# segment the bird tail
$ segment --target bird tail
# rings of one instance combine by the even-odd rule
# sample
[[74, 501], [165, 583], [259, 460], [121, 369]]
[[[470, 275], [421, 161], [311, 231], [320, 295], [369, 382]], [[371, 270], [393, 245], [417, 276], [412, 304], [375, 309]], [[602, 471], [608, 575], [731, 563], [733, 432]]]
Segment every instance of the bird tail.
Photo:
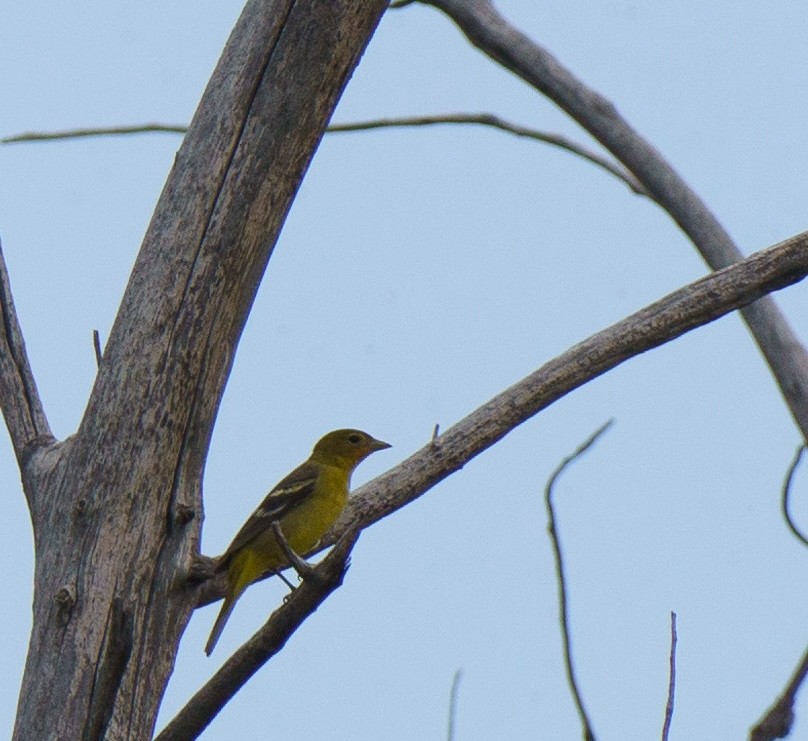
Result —
[[225, 598], [223, 604], [214, 624], [211, 632], [205, 647], [206, 656], [210, 656], [216, 645], [239, 596], [240, 592], [232, 594], [228, 593]]

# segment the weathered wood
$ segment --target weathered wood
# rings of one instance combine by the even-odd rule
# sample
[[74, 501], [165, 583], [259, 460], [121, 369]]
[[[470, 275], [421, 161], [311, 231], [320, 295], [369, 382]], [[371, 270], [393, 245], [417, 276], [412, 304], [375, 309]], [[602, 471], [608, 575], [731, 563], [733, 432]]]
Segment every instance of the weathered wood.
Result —
[[18, 464], [22, 470], [34, 453], [55, 443], [36, 385], [28, 358], [11, 291], [10, 281], [2, 250], [0, 246], [0, 326], [0, 404]]
[[[243, 325], [288, 209], [339, 97], [387, 3], [383, 0], [314, 0], [304, 3], [276, 0], [250, 0], [237, 23], [175, 161], [130, 278], [80, 428], [67, 443], [46, 448], [39, 464], [24, 474], [34, 522], [36, 550], [34, 624], [19, 702], [14, 739], [149, 739], [180, 638], [195, 603], [184, 576], [197, 550], [202, 516], [200, 480], [214, 419]], [[49, 432], [36, 404], [30, 404], [29, 422], [14, 423], [26, 440]]]
[[[566, 395], [631, 358], [655, 348], [732, 311], [751, 304], [762, 296], [800, 281], [808, 274], [808, 232], [803, 232], [779, 244], [754, 254], [734, 265], [706, 276], [673, 292], [577, 344], [492, 398], [391, 470], [355, 491], [339, 520], [320, 542], [320, 547], [326, 547], [347, 530], [366, 527], [401, 508], [462, 467], [477, 455], [493, 445], [520, 424]], [[200, 602], [207, 598], [214, 585], [200, 591]]]

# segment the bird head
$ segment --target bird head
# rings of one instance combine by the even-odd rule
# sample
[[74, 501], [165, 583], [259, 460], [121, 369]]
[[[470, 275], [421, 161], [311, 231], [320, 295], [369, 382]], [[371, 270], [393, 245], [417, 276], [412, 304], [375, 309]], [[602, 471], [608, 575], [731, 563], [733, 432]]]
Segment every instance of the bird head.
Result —
[[363, 460], [374, 452], [392, 447], [387, 443], [376, 439], [362, 431], [354, 429], [340, 429], [328, 433], [316, 443], [311, 456], [311, 460], [326, 463], [347, 465], [351, 471]]

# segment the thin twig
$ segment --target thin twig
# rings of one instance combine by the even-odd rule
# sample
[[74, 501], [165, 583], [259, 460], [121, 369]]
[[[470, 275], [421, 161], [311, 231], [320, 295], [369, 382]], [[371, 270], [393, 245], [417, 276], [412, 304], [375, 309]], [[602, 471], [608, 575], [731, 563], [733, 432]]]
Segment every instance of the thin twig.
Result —
[[596, 431], [570, 455], [563, 460], [550, 476], [545, 488], [545, 501], [549, 522], [548, 529], [555, 559], [559, 601], [559, 614], [561, 626], [567, 679], [581, 720], [586, 741], [594, 741], [595, 737], [590, 720], [585, 708], [575, 675], [572, 655], [566, 582], [561, 545], [557, 529], [552, 498], [553, 488], [561, 473], [575, 460], [588, 450], [613, 423], [610, 419]]
[[225, 705], [265, 663], [282, 649], [288, 639], [342, 582], [349, 560], [349, 555], [359, 535], [358, 530], [352, 530], [340, 539], [332, 550], [314, 570], [316, 578], [304, 580], [285, 600], [262, 627], [226, 661], [214, 675], [186, 704], [157, 737], [154, 741], [190, 741], [198, 737]]
[[460, 125], [478, 125], [487, 126], [519, 136], [552, 145], [579, 156], [613, 175], [629, 187], [634, 193], [650, 197], [649, 193], [636, 178], [621, 166], [612, 161], [560, 134], [549, 133], [515, 124], [489, 113], [472, 114], [457, 113], [449, 114], [384, 118], [360, 122], [333, 124], [328, 127], [327, 132], [332, 133], [362, 131], [381, 128], [416, 127], [451, 124]]
[[794, 536], [804, 545], [808, 546], [808, 539], [794, 521], [791, 515], [789, 506], [792, 481], [803, 454], [806, 449], [806, 445], [801, 445], [798, 449], [789, 467], [782, 489], [781, 501], [782, 513], [787, 524]]
[[781, 695], [754, 728], [750, 732], [749, 741], [773, 741], [777, 739], [784, 738], [790, 734], [794, 721], [794, 711], [793, 707], [797, 692], [808, 673], [808, 651], [806, 651], [800, 662]]
[[450, 691], [447, 734], [447, 741], [454, 741], [455, 735], [455, 729], [457, 709], [458, 692], [462, 675], [462, 670], [458, 669], [454, 675]]
[[297, 554], [288, 542], [281, 528], [280, 521], [274, 520], [269, 524], [275, 536], [276, 541], [286, 557], [289, 563], [294, 569], [301, 579], [313, 576], [315, 569]]
[[156, 123], [150, 123], [127, 126], [105, 127], [89, 127], [47, 132], [27, 132], [0, 138], [0, 144], [24, 143], [61, 140], [92, 137], [130, 135], [146, 133], [162, 133], [185, 134], [188, 126]]
[[102, 353], [100, 341], [100, 335], [98, 330], [94, 328], [93, 333], [93, 343], [97, 365], [97, 367], [100, 367], [102, 360]]
[[[605, 170], [628, 186], [634, 193], [650, 197], [649, 193], [634, 176], [618, 164], [560, 134], [550, 133], [516, 124], [489, 113], [470, 114], [455, 113], [435, 115], [383, 118], [365, 121], [332, 124], [326, 129], [326, 133], [338, 133], [362, 131], [384, 128], [419, 127], [445, 124], [487, 126], [521, 137], [539, 141], [562, 149], [576, 155]], [[179, 125], [152, 123], [150, 124], [113, 127], [84, 128], [50, 132], [31, 132], [0, 138], [0, 144], [25, 143], [92, 137], [130, 135], [145, 133], [173, 133], [184, 134], [187, 128]]]
[[669, 659], [669, 678], [667, 699], [661, 741], [668, 741], [670, 729], [673, 717], [676, 675], [676, 650], [677, 644], [676, 613], [671, 611], [670, 617], [671, 621], [671, 635]]

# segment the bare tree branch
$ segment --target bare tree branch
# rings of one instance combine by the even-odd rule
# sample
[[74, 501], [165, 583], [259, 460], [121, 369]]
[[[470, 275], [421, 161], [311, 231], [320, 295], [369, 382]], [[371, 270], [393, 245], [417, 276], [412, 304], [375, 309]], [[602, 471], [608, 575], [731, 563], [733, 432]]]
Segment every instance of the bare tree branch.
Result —
[[574, 346], [487, 402], [392, 470], [360, 488], [350, 500], [342, 517], [323, 544], [330, 543], [350, 526], [360, 522], [365, 526], [384, 517], [418, 497], [500, 439], [517, 426], [573, 390], [631, 358], [672, 340], [688, 331], [714, 320], [758, 298], [764, 293], [800, 281], [808, 272], [808, 231], [769, 249], [760, 252], [733, 266], [709, 275], [674, 292]]
[[457, 710], [459, 688], [463, 670], [459, 669], [454, 674], [450, 692], [447, 731], [447, 741], [455, 741], [455, 730]]
[[406, 127], [417, 127], [448, 124], [464, 125], [471, 124], [487, 126], [519, 136], [555, 146], [579, 156], [605, 170], [628, 186], [634, 193], [651, 197], [641, 183], [622, 167], [589, 149], [560, 134], [544, 132], [512, 123], [492, 114], [485, 113], [477, 114], [456, 114], [386, 118], [366, 121], [331, 124], [327, 131], [331, 133], [369, 130], [383, 128]]
[[[423, 4], [432, 5], [448, 15], [476, 47], [552, 100], [607, 148], [639, 181], [655, 201], [663, 207], [691, 240], [709, 266], [716, 271], [742, 259], [742, 255], [726, 231], [698, 196], [656, 150], [624, 120], [611, 102], [579, 80], [552, 55], [507, 21], [495, 8], [491, 0], [421, 0]], [[773, 373], [794, 419], [808, 443], [808, 354], [772, 300], [766, 298], [745, 308], [742, 314]]]
[[[47, 420], [30, 365], [13, 300], [9, 277], [2, 250], [0, 245], [0, 311], [3, 315], [0, 329], [0, 405], [18, 462], [23, 470], [30, 455], [38, 449], [52, 445], [55, 441]], [[30, 488], [25, 486], [30, 505]]]
[[676, 652], [677, 642], [676, 613], [672, 611], [670, 615], [670, 632], [671, 638], [670, 642], [669, 663], [669, 678], [667, 698], [662, 732], [661, 737], [661, 741], [668, 741], [673, 716], [674, 708], [676, 677]]
[[567, 467], [592, 447], [597, 440], [612, 426], [614, 420], [609, 420], [597, 430], [570, 455], [565, 458], [551, 474], [545, 488], [545, 502], [548, 519], [548, 531], [551, 541], [555, 562], [558, 591], [559, 615], [564, 650], [565, 668], [568, 682], [583, 728], [583, 736], [586, 741], [595, 741], [595, 736], [589, 716], [585, 708], [582, 695], [576, 678], [572, 653], [566, 580], [561, 542], [558, 532], [552, 496], [555, 483]]
[[187, 125], [179, 125], [156, 123], [147, 123], [128, 126], [100, 127], [91, 127], [71, 129], [59, 131], [31, 131], [0, 138], [0, 144], [29, 143], [33, 142], [54, 141], [104, 136], [111, 136], [132, 135], [146, 133], [161, 133], [184, 134], [188, 129]]
[[[626, 170], [608, 159], [562, 135], [540, 131], [515, 124], [489, 113], [473, 114], [455, 114], [386, 118], [364, 121], [333, 124], [326, 129], [326, 133], [355, 132], [382, 128], [417, 127], [445, 124], [470, 124], [487, 126], [519, 136], [553, 145], [583, 158], [608, 172], [628, 186], [634, 193], [651, 197], [642, 185]], [[103, 127], [66, 130], [58, 132], [31, 132], [0, 138], [0, 144], [63, 140], [81, 137], [131, 135], [141, 133], [185, 133], [188, 127], [154, 123], [150, 124], [119, 127]]]
[[355, 530], [345, 534], [321, 563], [314, 568], [312, 578], [306, 578], [272, 614], [266, 623], [222, 665], [214, 675], [187, 703], [155, 739], [155, 741], [190, 741], [198, 736], [236, 693], [265, 663], [282, 649], [288, 639], [297, 629], [323, 602], [341, 584], [348, 565], [349, 555], [359, 535], [359, 531]]
[[[579, 386], [631, 357], [655, 347], [759, 297], [761, 293], [798, 281], [808, 273], [808, 232], [683, 288], [579, 344], [492, 400], [438, 437], [396, 468], [359, 489], [351, 499], [345, 516], [324, 540], [325, 546], [349, 528], [366, 527], [418, 497], [498, 440], [523, 421]], [[223, 585], [211, 579], [200, 592], [199, 605], [221, 596]]]
[[803, 444], [798, 449], [790, 465], [782, 488], [781, 499], [781, 507], [784, 518], [793, 535], [804, 545], [808, 546], [808, 539], [792, 518], [790, 511], [790, 495], [794, 476], [801, 460], [802, 456], [807, 447]]
[[[766, 293], [800, 281], [808, 274], [808, 231], [775, 246], [757, 253], [737, 264], [706, 276], [670, 294], [574, 346], [478, 408], [393, 469], [358, 489], [350, 499], [341, 518], [320, 543], [321, 549], [332, 544], [347, 530], [357, 527], [365, 528], [416, 499], [502, 438], [520, 424], [572, 391], [631, 358], [668, 342], [683, 334], [756, 300]], [[210, 603], [224, 595], [225, 577], [221, 574], [198, 585], [197, 606]], [[192, 578], [204, 579], [204, 569], [199, 568]]]
[[94, 329], [92, 335], [93, 341], [93, 345], [97, 368], [100, 367], [102, 360], [102, 352], [100, 339], [100, 335], [98, 330]]
[[784, 738], [790, 734], [794, 720], [794, 713], [793, 708], [797, 692], [808, 674], [808, 651], [806, 651], [780, 697], [750, 732], [749, 741], [774, 741], [774, 739]]

